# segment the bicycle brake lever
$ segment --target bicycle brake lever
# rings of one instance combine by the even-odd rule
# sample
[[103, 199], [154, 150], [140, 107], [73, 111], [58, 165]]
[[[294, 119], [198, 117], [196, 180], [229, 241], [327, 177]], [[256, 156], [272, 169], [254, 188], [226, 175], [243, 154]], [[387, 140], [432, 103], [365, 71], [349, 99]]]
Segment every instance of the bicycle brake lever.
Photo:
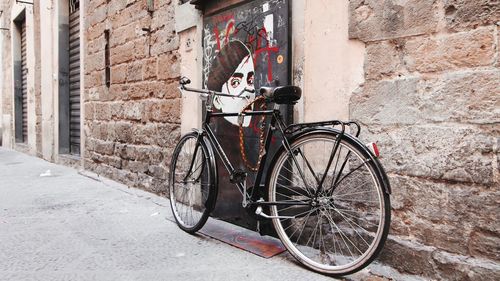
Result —
[[[246, 93], [244, 92], [255, 93], [255, 90], [250, 89], [246, 88], [244, 88], [237, 96], [238, 97], [240, 97], [244, 94]], [[248, 99], [250, 97], [248, 96], [244, 97]]]

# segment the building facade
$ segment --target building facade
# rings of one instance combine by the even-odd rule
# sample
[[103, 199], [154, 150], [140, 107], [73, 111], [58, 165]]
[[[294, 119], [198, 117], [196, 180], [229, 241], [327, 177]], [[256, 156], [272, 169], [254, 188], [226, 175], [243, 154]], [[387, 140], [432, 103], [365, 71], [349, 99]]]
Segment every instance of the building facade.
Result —
[[[402, 273], [435, 280], [498, 280], [500, 276], [499, 164], [500, 130], [500, 6], [496, 0], [467, 1], [453, 0], [398, 1], [258, 0], [206, 0], [184, 1], [156, 0], [67, 0], [35, 1], [31, 4], [8, 0], [0, 3], [0, 61], [0, 125], [2, 145], [51, 161], [75, 166], [150, 192], [165, 193], [171, 151], [181, 135], [201, 125], [202, 103], [196, 95], [181, 95], [177, 88], [178, 78], [188, 76], [196, 87], [206, 86], [211, 57], [234, 38], [252, 46], [256, 86], [294, 84], [303, 88], [303, 98], [292, 108], [284, 109], [293, 123], [331, 119], [354, 119], [362, 124], [361, 138], [367, 142], [376, 141], [382, 153], [381, 160], [391, 178], [393, 218], [387, 245], [379, 260]], [[376, 274], [390, 277], [397, 273], [391, 269]]]

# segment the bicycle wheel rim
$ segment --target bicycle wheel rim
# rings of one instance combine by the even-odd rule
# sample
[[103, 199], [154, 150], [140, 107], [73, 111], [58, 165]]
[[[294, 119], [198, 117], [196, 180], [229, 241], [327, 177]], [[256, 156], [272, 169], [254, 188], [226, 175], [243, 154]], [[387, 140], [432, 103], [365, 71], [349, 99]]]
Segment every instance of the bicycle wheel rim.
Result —
[[[170, 172], [170, 198], [171, 206], [174, 217], [180, 228], [188, 232], [194, 232], [200, 229], [207, 220], [209, 212], [206, 205], [209, 199], [211, 176], [208, 170], [209, 167], [206, 161], [207, 152], [204, 146], [200, 144], [197, 149], [196, 148], [197, 136], [193, 135], [187, 135], [181, 139], [173, 154]], [[196, 154], [194, 161], [192, 159], [195, 154], [196, 149]]]
[[[316, 271], [333, 275], [341, 275], [354, 272], [366, 266], [379, 252], [387, 234], [387, 215], [388, 199], [382, 188], [382, 184], [376, 174], [373, 163], [364, 161], [367, 157], [352, 143], [342, 140], [336, 156], [333, 160], [331, 170], [342, 161], [335, 161], [342, 158], [342, 154], [347, 158], [354, 170], [356, 161], [360, 161], [361, 168], [350, 174], [353, 178], [362, 171], [370, 184], [368, 188], [371, 196], [375, 196], [376, 202], [372, 210], [366, 213], [370, 220], [355, 218], [353, 210], [347, 209], [364, 203], [354, 202], [350, 205], [345, 203], [361, 194], [342, 195], [339, 191], [349, 191], [348, 186], [351, 185], [344, 178], [337, 188], [332, 194], [333, 202], [324, 205], [333, 205], [338, 210], [327, 210], [334, 212], [336, 216], [328, 215], [326, 208], [313, 209], [313, 207], [298, 209], [307, 212], [301, 214], [297, 210], [295, 215], [300, 214], [302, 218], [290, 219], [273, 219], [273, 223], [280, 238], [291, 254], [306, 266]], [[276, 161], [269, 181], [269, 201], [287, 200], [283, 192], [293, 193], [285, 189], [282, 172], [294, 165], [291, 156], [284, 151]], [[335, 141], [335, 134], [313, 134], [299, 139], [292, 143], [292, 150], [295, 154], [299, 147], [307, 151], [312, 151], [318, 147], [314, 144], [312, 149], [304, 146], [318, 140], [329, 144], [326, 152], [333, 148]], [[310, 219], [319, 216], [318, 222], [313, 225], [313, 234], [324, 237], [317, 240], [331, 239], [332, 241], [322, 245], [315, 245], [315, 237], [310, 242], [301, 238]], [[294, 215], [292, 211], [286, 207], [271, 206], [271, 215], [275, 216], [284, 215]], [[376, 213], [376, 231], [370, 230], [373, 226], [362, 228], [363, 223], [373, 223], [374, 217], [372, 213]], [[349, 252], [349, 242], [355, 249], [360, 241], [364, 244], [364, 248], [357, 248], [357, 253]], [[307, 155], [303, 157], [299, 153], [296, 160], [302, 160], [303, 167], [307, 167], [304, 158], [313, 161]], [[306, 221], [301, 225], [293, 226], [295, 220], [300, 223], [300, 219]], [[323, 229], [323, 221], [324, 217], [330, 226]], [[329, 157], [328, 153], [316, 152], [316, 155]], [[344, 232], [344, 228], [352, 228], [351, 235]], [[297, 231], [303, 226], [300, 234], [292, 233], [293, 228]], [[301, 190], [302, 198], [306, 198], [307, 194]], [[367, 234], [371, 234], [371, 239], [367, 241]], [[294, 200], [301, 197], [293, 194]], [[331, 251], [331, 246], [339, 248]], [[287, 174], [293, 174], [292, 171], [288, 170]], [[293, 180], [287, 179], [291, 185]], [[314, 167], [314, 162], [308, 164]], [[331, 179], [327, 176], [325, 182]], [[315, 180], [311, 176], [308, 180]], [[335, 177], [331, 176], [332, 182]], [[352, 239], [353, 235], [357, 240]]]

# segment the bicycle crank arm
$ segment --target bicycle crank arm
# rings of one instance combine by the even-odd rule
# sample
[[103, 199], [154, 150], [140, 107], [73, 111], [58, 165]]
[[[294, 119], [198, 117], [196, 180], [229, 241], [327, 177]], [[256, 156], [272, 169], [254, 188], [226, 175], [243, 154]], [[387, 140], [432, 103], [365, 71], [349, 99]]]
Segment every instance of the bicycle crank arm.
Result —
[[276, 219], [274, 218], [281, 219], [293, 219], [296, 217], [294, 216], [271, 216], [264, 213], [262, 207], [260, 206], [258, 206], [255, 212], [255, 214], [261, 216], [265, 218], [272, 219]]

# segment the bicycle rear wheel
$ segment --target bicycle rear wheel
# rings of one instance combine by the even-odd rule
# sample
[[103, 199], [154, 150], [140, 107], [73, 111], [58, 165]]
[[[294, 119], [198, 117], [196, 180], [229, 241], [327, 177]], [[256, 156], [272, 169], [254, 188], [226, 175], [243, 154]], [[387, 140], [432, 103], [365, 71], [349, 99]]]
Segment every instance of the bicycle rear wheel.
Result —
[[[315, 271], [329, 275], [338, 276], [353, 273], [367, 266], [380, 252], [388, 234], [390, 222], [390, 202], [388, 193], [384, 192], [386, 187], [375, 160], [360, 143], [349, 137], [342, 138], [332, 161], [330, 160], [338, 134], [336, 131], [324, 131], [299, 136], [291, 144], [293, 154], [283, 149], [276, 155], [268, 181], [268, 201], [280, 202], [295, 201], [307, 202], [309, 205], [280, 205], [270, 207], [271, 215], [285, 217], [273, 219], [274, 227], [281, 240], [290, 253], [304, 265]], [[322, 190], [316, 194], [322, 177], [326, 173]], [[329, 169], [325, 171], [329, 161], [331, 162]]]
[[198, 140], [198, 134], [193, 132], [182, 137], [174, 150], [171, 163], [169, 185], [171, 206], [175, 220], [180, 228], [189, 233], [193, 233], [199, 230], [206, 222], [215, 202], [216, 193], [213, 186], [214, 178], [213, 168], [209, 159], [209, 154], [207, 148], [203, 142]]

